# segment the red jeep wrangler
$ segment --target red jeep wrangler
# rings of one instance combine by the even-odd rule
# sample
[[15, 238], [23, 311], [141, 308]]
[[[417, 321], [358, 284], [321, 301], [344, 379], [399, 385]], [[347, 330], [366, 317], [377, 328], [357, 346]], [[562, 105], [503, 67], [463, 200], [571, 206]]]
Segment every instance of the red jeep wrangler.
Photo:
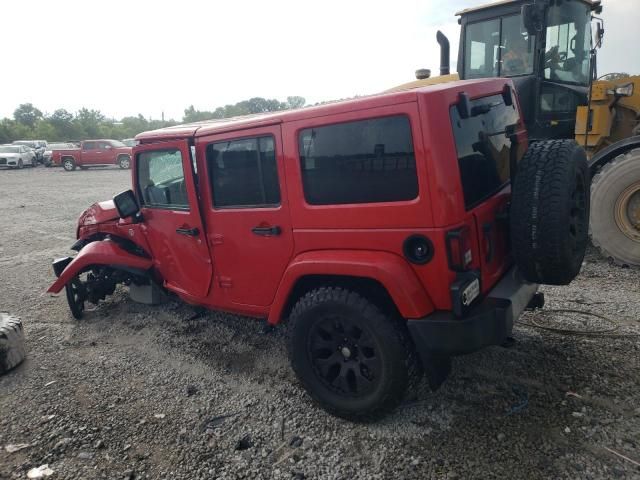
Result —
[[80, 148], [53, 150], [51, 160], [56, 165], [61, 165], [65, 171], [73, 171], [78, 167], [81, 169], [86, 169], [90, 167], [116, 165], [123, 169], [130, 168], [132, 149], [123, 143], [116, 140], [103, 139], [105, 140], [88, 140], [81, 142]]
[[297, 376], [313, 398], [332, 413], [349, 418], [368, 417], [389, 410], [401, 400], [413, 373], [425, 371], [434, 387], [443, 381], [450, 367], [449, 357], [505, 342], [522, 310], [536, 302], [537, 283], [567, 284], [578, 274], [586, 246], [589, 182], [584, 151], [571, 140], [528, 144], [511, 80], [495, 79], [451, 83], [298, 110], [173, 127], [138, 135], [133, 160], [133, 189], [90, 207], [78, 219], [76, 257], [54, 260], [55, 282], [48, 291], [56, 293], [65, 288], [72, 315], [81, 317], [85, 301], [97, 303], [122, 283], [128, 285], [132, 299], [154, 304], [164, 292], [191, 304], [264, 318], [272, 325], [288, 320], [290, 360]]

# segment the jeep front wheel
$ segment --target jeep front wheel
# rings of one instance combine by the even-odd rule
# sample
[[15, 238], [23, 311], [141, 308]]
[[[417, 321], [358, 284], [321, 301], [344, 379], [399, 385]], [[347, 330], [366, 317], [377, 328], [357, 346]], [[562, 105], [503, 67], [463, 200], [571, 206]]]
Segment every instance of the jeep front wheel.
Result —
[[65, 171], [71, 171], [75, 170], [76, 166], [75, 161], [71, 158], [64, 158], [62, 164]]
[[574, 140], [552, 140], [532, 143], [519, 164], [513, 189], [510, 217], [513, 252], [516, 263], [526, 280], [536, 283], [556, 285], [567, 285], [579, 274], [588, 242], [589, 202], [590, 179], [585, 151]]
[[298, 301], [291, 312], [288, 348], [291, 364], [299, 380], [311, 396], [326, 410], [338, 416], [350, 419], [361, 420], [375, 417], [392, 409], [401, 401], [409, 383], [409, 376], [416, 358], [406, 327], [400, 319], [383, 313], [379, 308], [355, 292], [335, 287], [322, 287], [309, 292]]

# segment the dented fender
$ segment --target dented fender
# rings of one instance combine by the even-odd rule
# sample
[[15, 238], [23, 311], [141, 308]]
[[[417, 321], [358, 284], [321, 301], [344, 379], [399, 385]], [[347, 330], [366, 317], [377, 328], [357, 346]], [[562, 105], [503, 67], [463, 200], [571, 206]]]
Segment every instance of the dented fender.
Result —
[[144, 271], [150, 269], [153, 263], [151, 259], [132, 254], [126, 251], [115, 242], [108, 240], [103, 240], [90, 243], [80, 250], [77, 256], [70, 261], [62, 259], [62, 262], [68, 262], [56, 281], [51, 285], [47, 291], [49, 293], [59, 293], [66, 284], [76, 276], [94, 265], [101, 265], [124, 269], [132, 269]]

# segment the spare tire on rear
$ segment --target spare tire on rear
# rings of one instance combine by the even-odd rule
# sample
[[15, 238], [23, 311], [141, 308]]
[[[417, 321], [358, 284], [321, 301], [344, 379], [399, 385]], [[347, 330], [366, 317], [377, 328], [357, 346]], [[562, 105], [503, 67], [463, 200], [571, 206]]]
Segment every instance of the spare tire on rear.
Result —
[[590, 177], [585, 151], [574, 140], [552, 140], [532, 143], [518, 166], [513, 188], [510, 217], [512, 245], [515, 261], [525, 279], [531, 282], [554, 285], [565, 285], [571, 282], [580, 272], [588, 241], [590, 189]]
[[0, 375], [20, 364], [26, 355], [26, 351], [24, 341], [23, 328], [19, 319], [6, 313], [0, 313]]

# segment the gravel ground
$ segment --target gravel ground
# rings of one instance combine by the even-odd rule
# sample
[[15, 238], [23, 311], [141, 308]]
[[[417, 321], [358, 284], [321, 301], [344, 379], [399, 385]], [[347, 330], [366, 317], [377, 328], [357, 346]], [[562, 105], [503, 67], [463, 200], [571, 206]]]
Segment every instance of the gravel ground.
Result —
[[[40, 168], [0, 172], [0, 200], [3, 222], [0, 249], [0, 308], [23, 318], [29, 355], [24, 364], [0, 379], [0, 478], [26, 478], [28, 470], [48, 463], [54, 478], [275, 479], [360, 479], [619, 478], [640, 479], [640, 431], [640, 281], [637, 271], [612, 267], [590, 251], [582, 275], [569, 287], [544, 289], [547, 299], [546, 312], [524, 315], [514, 332], [516, 344], [510, 348], [495, 347], [454, 360], [454, 373], [438, 392], [430, 392], [423, 383], [396, 412], [374, 424], [354, 424], [330, 416], [315, 406], [297, 384], [287, 362], [281, 328], [266, 334], [260, 321], [196, 309], [179, 303], [150, 307], [132, 303], [122, 289], [79, 322], [73, 321], [63, 296], [55, 298], [44, 293], [53, 278], [51, 258], [68, 254], [78, 213], [94, 201], [103, 200], [130, 186], [129, 172], [110, 169], [72, 172]], [[613, 320], [618, 329], [605, 335], [581, 336], [559, 334], [532, 326], [598, 330], [609, 330]], [[6, 445], [29, 444], [26, 448], [9, 454]], [[598, 316], [552, 311], [548, 309], [581, 310]]]

